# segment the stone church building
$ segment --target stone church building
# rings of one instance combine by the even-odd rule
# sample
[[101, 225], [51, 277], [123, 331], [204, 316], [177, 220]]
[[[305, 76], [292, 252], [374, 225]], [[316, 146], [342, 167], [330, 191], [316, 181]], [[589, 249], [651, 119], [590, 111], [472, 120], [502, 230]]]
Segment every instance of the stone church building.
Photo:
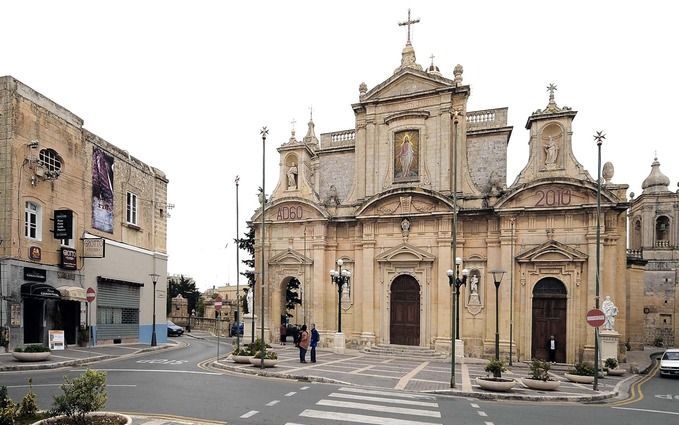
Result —
[[[256, 274], [261, 273], [264, 248], [266, 338], [275, 339], [285, 310], [285, 287], [292, 278], [299, 279], [303, 302], [292, 321], [317, 324], [324, 346], [333, 346], [340, 311], [347, 348], [380, 344], [403, 344], [450, 351], [452, 292], [446, 271], [455, 268], [454, 256], [462, 259], [459, 270], [468, 269], [468, 283], [461, 287], [459, 330], [466, 357], [491, 357], [495, 351], [496, 290], [491, 269], [506, 270], [498, 291], [500, 355], [507, 358], [511, 345], [514, 359], [546, 358], [548, 336], [555, 335], [558, 342], [557, 362], [572, 362], [593, 356], [594, 330], [585, 323], [586, 312], [594, 307], [597, 239], [597, 183], [572, 154], [574, 109], [558, 105], [551, 85], [547, 104], [527, 117], [529, 157], [521, 173], [508, 185], [507, 148], [513, 128], [507, 125], [507, 108], [467, 110], [471, 89], [463, 80], [463, 66], [456, 66], [452, 76], [446, 76], [433, 64], [425, 69], [417, 63], [414, 48], [408, 38], [399, 66], [386, 80], [372, 88], [361, 82], [357, 102], [351, 105], [355, 115], [355, 128], [316, 135], [313, 120], [309, 121], [307, 134], [299, 141], [294, 134], [280, 148], [279, 181], [266, 203], [264, 244], [262, 248], [261, 208], [250, 218], [256, 230]], [[615, 328], [624, 343], [628, 332], [627, 288], [629, 281], [626, 251], [627, 211], [626, 185], [611, 183], [611, 171], [601, 189], [600, 295], [609, 296], [618, 307]], [[341, 300], [329, 274], [340, 258], [352, 276]], [[455, 255], [452, 246], [456, 198], [458, 211]], [[590, 134], [578, 138], [576, 143], [592, 143]], [[254, 303], [257, 316], [261, 314], [259, 299]], [[255, 299], [263, 292], [258, 281]]]

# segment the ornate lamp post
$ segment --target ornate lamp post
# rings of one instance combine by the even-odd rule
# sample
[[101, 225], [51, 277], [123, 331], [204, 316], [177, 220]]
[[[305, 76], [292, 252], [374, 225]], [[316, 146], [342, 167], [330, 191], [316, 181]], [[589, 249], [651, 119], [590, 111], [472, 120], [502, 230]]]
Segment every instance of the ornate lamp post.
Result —
[[454, 388], [455, 384], [455, 358], [456, 354], [455, 349], [456, 341], [459, 337], [459, 296], [460, 286], [465, 285], [469, 273], [468, 269], [463, 269], [462, 274], [463, 276], [461, 280], [459, 277], [459, 268], [462, 262], [461, 258], [457, 257], [455, 260], [455, 273], [451, 268], [446, 272], [449, 280], [449, 284], [453, 290], [453, 308], [452, 315], [454, 322], [451, 326], [451, 358], [451, 388]]
[[496, 304], [496, 322], [495, 345], [495, 359], [499, 361], [499, 293], [499, 287], [501, 283], [505, 270], [492, 270], [491, 273], [492, 273], [496, 291]]
[[335, 344], [338, 351], [343, 351], [341, 347], [337, 347], [338, 344], [343, 344], [341, 318], [341, 307], [342, 295], [345, 284], [350, 294], [350, 283], [351, 271], [342, 268], [343, 264], [343, 259], [338, 259], [336, 263], [339, 269], [335, 270], [330, 270], [331, 284], [337, 285], [338, 293], [338, 330]]
[[[265, 235], [265, 206], [266, 202], [265, 185], [265, 142], [269, 131], [267, 127], [263, 127], [260, 132], [262, 139], [262, 145], [263, 149], [262, 154], [262, 190], [261, 197], [262, 209], [261, 244], [262, 242], [261, 251], [261, 291], [260, 295], [261, 299], [261, 329], [262, 353], [260, 368], [264, 370], [264, 361], [266, 353], [266, 346], [264, 336], [264, 320], [265, 298], [264, 290], [265, 288], [265, 262], [264, 257]], [[253, 302], [253, 311], [254, 309], [254, 300]], [[253, 313], [253, 318], [254, 316], [254, 310]]]
[[153, 302], [152, 300], [153, 308], [152, 331], [151, 342], [151, 346], [157, 346], [156, 329], [156, 287], [157, 281], [159, 277], [159, 274], [155, 273], [148, 275], [151, 277], [153, 285]]
[[236, 334], [237, 350], [241, 349], [240, 348], [240, 322], [241, 318], [240, 311], [240, 300], [239, 275], [240, 277], [239, 267], [240, 263], [239, 258], [239, 251], [240, 249], [238, 245], [239, 229], [239, 222], [238, 224], [239, 216], [239, 178], [238, 174], [235, 178], [236, 194], [236, 272], [237, 270], [236, 278], [237, 282], [236, 295], [236, 313], [235, 317], [236, 327]]
[[[597, 188], [596, 233], [596, 268], [595, 291], [595, 308], [599, 310], [600, 302], [599, 304], [600, 296], [599, 292], [600, 284], [600, 226], [601, 204], [601, 150], [602, 142], [606, 137], [603, 131], [598, 131], [594, 137], [598, 150], [597, 181]], [[598, 392], [598, 380], [600, 356], [599, 337], [599, 328], [595, 327], [595, 341], [594, 366], [595, 372], [593, 384], [593, 390]]]

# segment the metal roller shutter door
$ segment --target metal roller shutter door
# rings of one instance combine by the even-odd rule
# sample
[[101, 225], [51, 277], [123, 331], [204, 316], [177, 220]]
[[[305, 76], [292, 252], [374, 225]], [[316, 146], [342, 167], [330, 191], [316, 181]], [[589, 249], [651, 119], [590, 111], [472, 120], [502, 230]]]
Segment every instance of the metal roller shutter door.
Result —
[[98, 286], [97, 319], [97, 340], [108, 340], [118, 338], [139, 338], [139, 309], [140, 291], [139, 287], [121, 284], [99, 282]]

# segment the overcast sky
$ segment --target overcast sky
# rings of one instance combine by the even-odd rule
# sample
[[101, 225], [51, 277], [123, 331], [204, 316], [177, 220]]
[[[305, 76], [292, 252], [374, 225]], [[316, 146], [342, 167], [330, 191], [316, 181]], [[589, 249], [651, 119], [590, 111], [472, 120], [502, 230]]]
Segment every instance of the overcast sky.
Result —
[[597, 129], [606, 131], [602, 162], [612, 161], [615, 167], [614, 183], [627, 183], [637, 195], [657, 151], [662, 169], [676, 190], [679, 137], [672, 131], [676, 122], [679, 26], [676, 2], [644, 1], [436, 1], [251, 1], [247, 2], [165, 1], [2, 1], [0, 75], [11, 75], [83, 118], [87, 129], [165, 172], [170, 180], [168, 198], [175, 205], [168, 223], [169, 272], [192, 276], [202, 289], [235, 281], [235, 175], [240, 175], [240, 232], [256, 207], [256, 191], [262, 180], [260, 127], [267, 125], [270, 130], [266, 151], [267, 194], [276, 186], [279, 158], [276, 148], [288, 140], [294, 118], [299, 139], [305, 134], [311, 105], [317, 134], [355, 127], [351, 103], [358, 101], [358, 86], [363, 81], [371, 88], [388, 78], [399, 64], [407, 33], [396, 24], [406, 19], [408, 7], [421, 22], [412, 27], [412, 41], [420, 65], [428, 66], [432, 53], [444, 76], [451, 78], [455, 64], [464, 65], [464, 83], [471, 85], [470, 110], [507, 106], [513, 131], [508, 150], [508, 181], [510, 185], [528, 159], [528, 132], [523, 128], [530, 113], [547, 105], [546, 85], [557, 84], [556, 102], [579, 111], [574, 123], [573, 151], [591, 175], [596, 176], [596, 146], [591, 137]]

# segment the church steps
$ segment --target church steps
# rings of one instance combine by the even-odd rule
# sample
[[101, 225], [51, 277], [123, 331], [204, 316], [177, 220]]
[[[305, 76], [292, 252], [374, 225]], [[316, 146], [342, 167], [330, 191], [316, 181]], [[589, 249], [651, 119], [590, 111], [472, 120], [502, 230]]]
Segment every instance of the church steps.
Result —
[[399, 357], [423, 359], [443, 359], [449, 356], [447, 353], [436, 352], [436, 351], [427, 347], [396, 345], [379, 344], [374, 346], [365, 348], [361, 351], [364, 353], [378, 356], [393, 357]]

